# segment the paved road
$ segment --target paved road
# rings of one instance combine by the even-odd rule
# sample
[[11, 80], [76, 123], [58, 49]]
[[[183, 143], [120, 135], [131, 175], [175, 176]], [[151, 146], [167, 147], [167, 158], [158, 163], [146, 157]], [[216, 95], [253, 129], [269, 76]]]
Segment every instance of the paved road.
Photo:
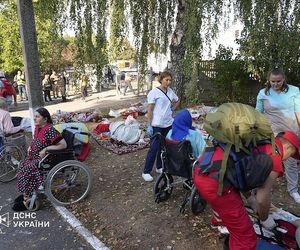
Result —
[[[86, 250], [92, 249], [86, 241], [78, 235], [74, 230], [70, 228], [69, 224], [63, 220], [53, 207], [46, 201], [44, 201], [45, 205], [40, 210], [35, 213], [26, 213], [32, 218], [23, 218], [25, 214], [20, 214], [19, 219], [14, 218], [14, 212], [11, 208], [13, 200], [17, 195], [16, 186], [16, 180], [9, 183], [0, 183], [1, 194], [0, 195], [0, 207], [3, 206], [0, 212], [0, 216], [6, 213], [9, 213], [9, 227], [0, 224], [0, 228], [2, 232], [0, 235], [0, 249], [3, 250], [45, 250], [49, 249], [54, 250], [71, 250], [75, 249]], [[1, 216], [2, 220], [6, 216]], [[43, 226], [49, 224], [49, 226], [45, 227]], [[32, 227], [37, 225], [41, 227]], [[0, 221], [5, 224], [4, 220]]]
[[[123, 103], [121, 102], [127, 101], [135, 103], [139, 100], [144, 100], [145, 98], [144, 96], [136, 97], [131, 91], [125, 96], [116, 96], [114, 88], [104, 92], [98, 93], [94, 93], [87, 97], [85, 101], [78, 96], [74, 96], [70, 97], [68, 102], [63, 103], [58, 100], [56, 100], [50, 103], [45, 103], [45, 108], [47, 108], [51, 114], [58, 110], [70, 112], [78, 111], [83, 110], [89, 110], [97, 108], [109, 108], [118, 102]], [[20, 102], [16, 108], [12, 107], [10, 114], [13, 116], [29, 117], [28, 102]], [[128, 105], [125, 106], [128, 107]]]

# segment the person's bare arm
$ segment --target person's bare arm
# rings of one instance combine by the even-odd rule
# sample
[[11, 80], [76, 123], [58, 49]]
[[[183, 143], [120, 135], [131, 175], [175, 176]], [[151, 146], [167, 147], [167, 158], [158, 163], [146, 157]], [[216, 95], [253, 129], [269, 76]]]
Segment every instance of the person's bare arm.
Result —
[[179, 101], [173, 102], [172, 108], [173, 106], [173, 111], [178, 109], [180, 105], [180, 101], [178, 100]]
[[272, 171], [268, 177], [266, 181], [263, 186], [257, 189], [256, 200], [257, 208], [257, 212], [259, 216], [259, 218], [263, 221], [265, 221], [268, 217], [269, 212], [271, 204], [271, 192], [273, 184], [278, 176], [278, 173]]
[[153, 112], [155, 104], [148, 104], [147, 111], [147, 115], [148, 125], [151, 126], [151, 124], [153, 117]]
[[39, 155], [41, 156], [39, 157], [44, 157], [45, 155], [48, 150], [61, 150], [66, 148], [67, 146], [67, 144], [65, 140], [63, 139], [61, 140], [56, 144], [55, 145], [51, 145], [47, 147], [40, 151]]
[[12, 120], [10, 115], [7, 111], [6, 114], [5, 114], [2, 122], [3, 126], [3, 131], [5, 135], [9, 135], [14, 134], [20, 131], [21, 129], [21, 127], [19, 126], [15, 127], [12, 122]]

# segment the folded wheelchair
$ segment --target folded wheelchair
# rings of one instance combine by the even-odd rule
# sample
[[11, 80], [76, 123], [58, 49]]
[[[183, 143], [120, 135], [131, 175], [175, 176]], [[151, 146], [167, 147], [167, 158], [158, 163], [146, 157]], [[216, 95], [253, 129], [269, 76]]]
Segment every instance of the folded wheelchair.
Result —
[[[90, 169], [83, 163], [75, 159], [74, 144], [74, 138], [76, 134], [90, 135], [88, 133], [82, 132], [72, 132], [65, 128], [62, 133], [63, 138], [67, 141], [67, 148], [63, 150], [55, 150], [48, 151], [44, 158], [41, 159], [38, 167], [42, 174], [43, 178], [43, 184], [38, 190], [34, 192], [31, 198], [27, 200], [25, 206], [30, 211], [35, 211], [39, 209], [40, 203], [38, 198], [39, 194], [45, 194], [49, 201], [56, 205], [63, 206], [73, 204], [80, 201], [86, 197], [91, 189], [92, 181], [92, 175]], [[73, 130], [77, 128], [72, 127]]]
[[200, 214], [205, 208], [207, 203], [200, 195], [197, 190], [193, 182], [192, 178], [193, 168], [193, 164], [195, 160], [193, 156], [191, 144], [190, 142], [185, 140], [181, 142], [173, 141], [166, 139], [159, 134], [156, 134], [154, 140], [161, 140], [161, 155], [163, 171], [161, 175], [158, 177], [154, 186], [154, 190], [155, 202], [158, 203], [169, 199], [172, 193], [174, 187], [178, 185], [182, 185], [187, 191], [184, 200], [180, 207], [180, 212], [184, 214], [185, 206], [189, 203], [192, 213], [196, 215]]
[[16, 171], [19, 164], [22, 160], [24, 160], [27, 147], [25, 135], [21, 133], [17, 133], [9, 136], [3, 137], [1, 137], [2, 142], [2, 146], [0, 148], [0, 182], [7, 182], [11, 181], [15, 179], [17, 175]]

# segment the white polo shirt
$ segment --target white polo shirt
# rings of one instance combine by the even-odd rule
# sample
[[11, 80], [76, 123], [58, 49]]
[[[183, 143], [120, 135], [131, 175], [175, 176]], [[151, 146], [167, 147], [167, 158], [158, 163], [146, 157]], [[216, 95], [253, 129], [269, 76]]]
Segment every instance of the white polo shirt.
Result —
[[171, 88], [168, 87], [165, 95], [160, 89], [156, 88], [152, 89], [147, 96], [148, 105], [149, 104], [154, 104], [153, 116], [151, 124], [151, 126], [157, 127], [164, 128], [171, 126], [173, 122], [172, 111], [172, 103], [170, 102], [177, 102], [179, 98], [178, 97]]

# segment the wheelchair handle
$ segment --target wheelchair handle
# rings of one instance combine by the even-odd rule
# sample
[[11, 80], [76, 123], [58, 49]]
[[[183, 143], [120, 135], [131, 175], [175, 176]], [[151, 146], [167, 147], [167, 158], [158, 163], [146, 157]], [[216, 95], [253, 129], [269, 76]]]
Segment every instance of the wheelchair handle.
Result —
[[86, 135], [90, 136], [90, 133], [86, 132], [77, 132], [79, 133], [75, 133], [78, 134]]
[[[69, 129], [78, 130], [80, 128], [76, 127], [69, 127]], [[66, 129], [68, 129], [67, 127]]]
[[[88, 132], [74, 132], [74, 133], [71, 131], [69, 132], [71, 132], [75, 135], [76, 134], [78, 134], [90, 136], [90, 133]], [[64, 129], [68, 130], [78, 130], [80, 129], [77, 127], [69, 127]]]

